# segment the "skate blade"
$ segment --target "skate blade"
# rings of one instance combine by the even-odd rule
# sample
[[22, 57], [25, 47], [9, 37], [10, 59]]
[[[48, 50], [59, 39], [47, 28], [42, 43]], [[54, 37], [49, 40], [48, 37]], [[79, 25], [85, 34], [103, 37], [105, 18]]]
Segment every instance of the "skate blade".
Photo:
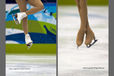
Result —
[[93, 42], [88, 45], [87, 44], [87, 48], [89, 48], [95, 44], [98, 40], [96, 39], [94, 39], [94, 42]]
[[19, 25], [19, 22], [15, 16], [16, 15], [12, 15], [13, 19], [17, 25], [18, 23]]
[[28, 44], [26, 44], [28, 48], [28, 50], [31, 48], [33, 43], [31, 42]]
[[79, 46], [77, 44], [77, 49], [79, 49]]

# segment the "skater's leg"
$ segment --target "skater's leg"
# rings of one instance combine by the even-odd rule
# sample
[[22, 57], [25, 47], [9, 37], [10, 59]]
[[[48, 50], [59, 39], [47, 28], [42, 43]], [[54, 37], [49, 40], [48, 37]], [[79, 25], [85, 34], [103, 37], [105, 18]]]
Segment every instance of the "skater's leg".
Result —
[[[17, 4], [18, 4], [20, 9], [22, 10], [26, 8], [23, 8], [26, 6], [24, 5], [28, 3], [33, 6], [35, 6], [29, 10], [27, 10], [23, 12], [17, 13], [14, 18], [14, 15], [13, 17], [14, 21], [15, 19], [16, 24], [20, 24], [22, 19], [27, 17], [28, 15], [33, 14], [40, 11], [44, 8], [43, 6], [43, 2], [42, 4], [41, 0], [16, 0]], [[25, 20], [26, 22], [26, 19]]]
[[88, 19], [87, 12], [87, 7], [86, 0], [76, 0], [76, 1], [78, 8], [80, 16], [81, 22], [80, 28], [77, 35], [77, 39], [76, 42], [79, 47], [83, 42], [84, 36], [84, 35], [86, 31], [87, 23]]
[[81, 21], [81, 25], [80, 28], [84, 28], [82, 29], [86, 30], [86, 27], [88, 20], [87, 7], [87, 5], [86, 0], [76, 0], [76, 1], [78, 8], [80, 16]]
[[[27, 9], [26, 6], [27, 3], [26, 0], [16, 0], [17, 3], [19, 7], [21, 13], [22, 12], [26, 12]], [[23, 29], [25, 34], [28, 34], [28, 21], [26, 16], [24, 19], [23, 17], [23, 24], [22, 22]]]
[[30, 5], [34, 6], [34, 7], [27, 11], [26, 12], [27, 15], [33, 14], [40, 11], [44, 8], [43, 3], [42, 4], [41, 0], [27, 0], [27, 1]]
[[23, 19], [22, 26], [23, 26], [24, 34], [28, 34], [28, 21], [27, 17]]
[[85, 44], [88, 45], [90, 44], [95, 37], [94, 34], [89, 25], [88, 18], [87, 5], [87, 1], [85, 0], [76, 0], [78, 7], [80, 15], [81, 23], [80, 29], [77, 36], [77, 41], [76, 41], [78, 46], [80, 46], [82, 44], [84, 37], [84, 33], [86, 33], [86, 37]]
[[[25, 41], [27, 46], [31, 46], [32, 42], [32, 41], [29, 34], [28, 33], [28, 22], [27, 15], [25, 18], [24, 16], [22, 20], [23, 20], [23, 23], [22, 24], [25, 36]], [[20, 13], [18, 14], [21, 14], [23, 16], [23, 13], [24, 15], [27, 9], [26, 7], [27, 1], [25, 0], [16, 0], [17, 3], [20, 9]]]
[[90, 27], [88, 23], [87, 28], [86, 34], [85, 45], [87, 46], [91, 44], [92, 40], [95, 40], [95, 36], [94, 33]]
[[[85, 44], [87, 47], [89, 44], [91, 44], [92, 40], [94, 40], [95, 38], [94, 32], [92, 31], [91, 27], [89, 26], [89, 21], [88, 21], [88, 12], [87, 12], [88, 10], [87, 10], [87, 1], [86, 0], [83, 0], [83, 1], [85, 1], [83, 5], [85, 5], [85, 8], [83, 9], [83, 13], [82, 13], [83, 15], [82, 16], [84, 16], [84, 17], [81, 18], [82, 27], [81, 28], [83, 28], [84, 27], [85, 28], [85, 26], [83, 26], [84, 24], [86, 24], [86, 29], [85, 30], [86, 31], [86, 39], [85, 39]], [[81, 13], [81, 10], [78, 11]], [[81, 7], [78, 8], [81, 9]], [[81, 2], [82, 0], [80, 0]], [[81, 15], [80, 16], [81, 17]], [[85, 16], [84, 15], [85, 15]]]

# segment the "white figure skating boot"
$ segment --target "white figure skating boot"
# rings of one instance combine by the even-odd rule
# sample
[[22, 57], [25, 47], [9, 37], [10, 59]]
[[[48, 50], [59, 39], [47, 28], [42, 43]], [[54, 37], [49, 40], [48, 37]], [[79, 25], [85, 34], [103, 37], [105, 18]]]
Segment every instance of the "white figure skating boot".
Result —
[[25, 40], [26, 44], [28, 47], [29, 49], [31, 47], [33, 43], [29, 34], [26, 34], [25, 36]]
[[11, 16], [13, 16], [13, 20], [14, 20], [16, 24], [20, 24], [22, 19], [26, 17], [27, 17], [27, 16], [26, 12], [22, 12], [18, 13], [14, 15]]

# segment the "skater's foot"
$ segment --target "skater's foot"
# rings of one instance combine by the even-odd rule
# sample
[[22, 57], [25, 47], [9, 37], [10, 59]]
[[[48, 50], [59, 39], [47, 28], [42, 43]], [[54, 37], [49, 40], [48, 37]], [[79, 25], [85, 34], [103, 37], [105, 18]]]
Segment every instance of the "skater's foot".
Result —
[[[96, 41], [95, 36], [93, 32], [89, 26], [88, 26], [86, 31], [86, 35], [85, 44], [88, 48], [89, 47], [94, 44], [97, 40]], [[93, 43], [91, 42], [94, 41]]]
[[14, 15], [13, 14], [13, 18], [16, 24], [20, 24], [22, 19], [28, 16], [27, 15], [25, 12], [21, 12], [19, 13], [18, 13]]
[[30, 47], [31, 47], [33, 42], [32, 41], [29, 34], [26, 34], [25, 37], [25, 41], [27, 46]]
[[81, 46], [81, 44], [82, 44], [84, 39], [85, 29], [80, 28], [80, 30], [78, 32], [76, 41], [77, 47]]

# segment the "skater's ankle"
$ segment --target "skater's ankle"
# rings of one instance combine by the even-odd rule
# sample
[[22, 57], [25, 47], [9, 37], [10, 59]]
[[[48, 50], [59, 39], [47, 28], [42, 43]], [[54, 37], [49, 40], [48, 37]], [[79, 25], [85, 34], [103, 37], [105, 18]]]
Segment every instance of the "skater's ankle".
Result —
[[25, 33], [25, 36], [29, 36], [28, 32], [26, 35]]
[[80, 31], [86, 32], [88, 30], [85, 28], [80, 28]]

